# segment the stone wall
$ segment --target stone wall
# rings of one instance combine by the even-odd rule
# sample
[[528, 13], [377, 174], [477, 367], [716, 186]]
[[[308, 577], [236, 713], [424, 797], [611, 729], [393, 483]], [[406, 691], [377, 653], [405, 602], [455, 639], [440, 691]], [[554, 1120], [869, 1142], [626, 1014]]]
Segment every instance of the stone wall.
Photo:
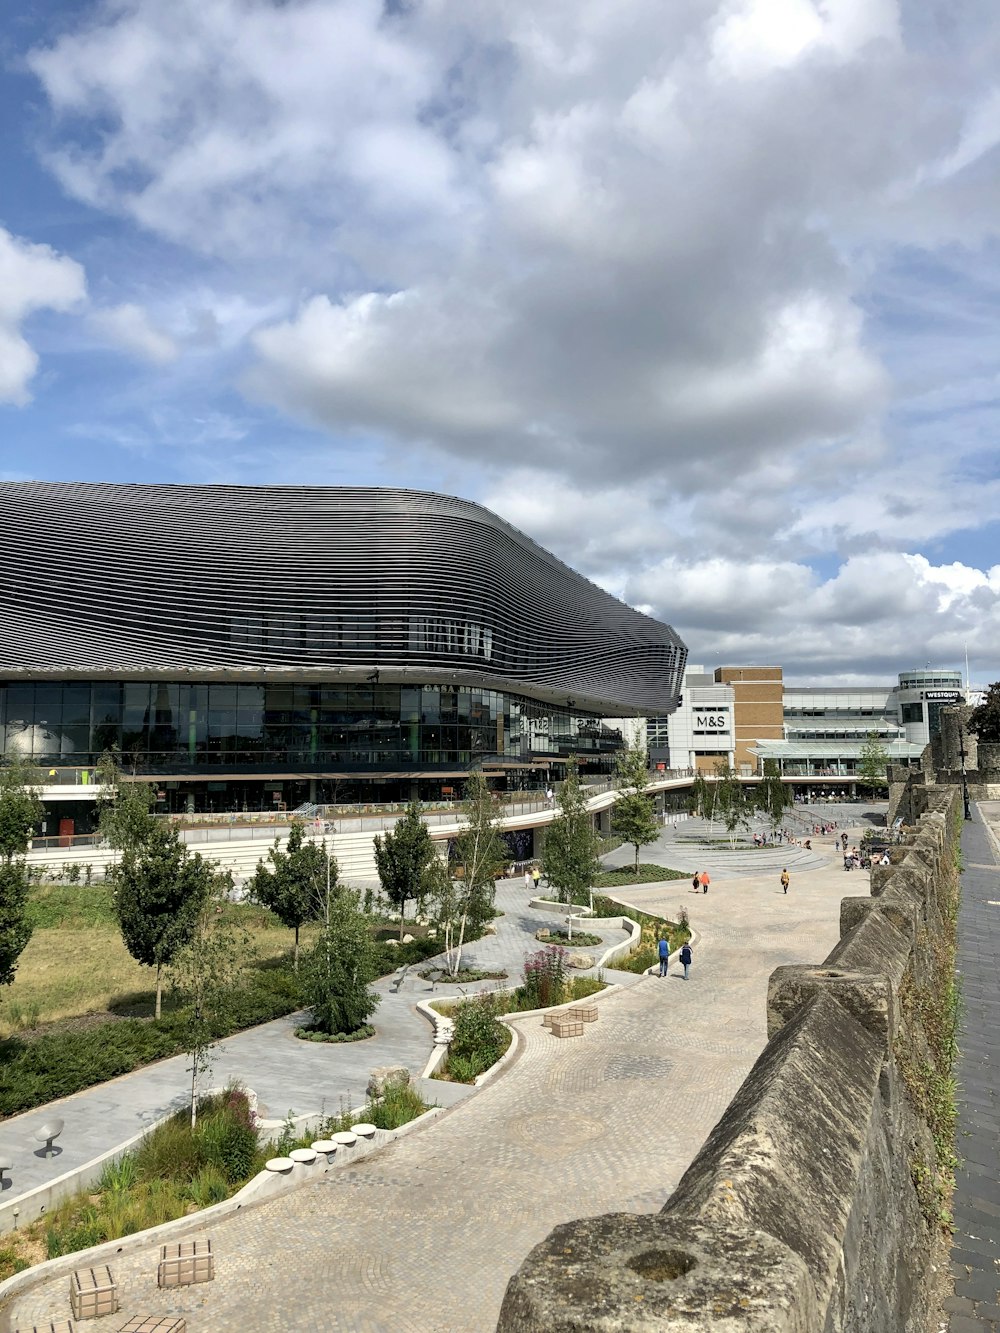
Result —
[[953, 861], [958, 793], [940, 788], [926, 793], [929, 806], [892, 866], [873, 870], [872, 896], [842, 900], [841, 940], [821, 966], [779, 967], [771, 976], [767, 1001], [769, 1044], [660, 1214], [616, 1214], [564, 1224], [533, 1250], [508, 1286], [497, 1333], [569, 1333], [656, 1330], [785, 1333], [924, 1333], [929, 1313], [928, 1271], [936, 1227], [926, 1220], [918, 1185], [934, 1179], [933, 1135], [912, 1102], [904, 1077], [926, 1059], [929, 1048], [911, 988], [929, 975], [933, 939], [943, 928], [944, 903]]

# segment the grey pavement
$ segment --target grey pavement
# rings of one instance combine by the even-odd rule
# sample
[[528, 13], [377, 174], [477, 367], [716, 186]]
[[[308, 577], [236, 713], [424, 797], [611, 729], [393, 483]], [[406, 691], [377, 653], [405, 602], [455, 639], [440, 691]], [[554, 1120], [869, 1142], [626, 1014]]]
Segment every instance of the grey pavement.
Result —
[[[291, 1015], [229, 1037], [216, 1046], [211, 1071], [201, 1082], [207, 1088], [238, 1079], [254, 1090], [269, 1117], [339, 1111], [342, 1105], [363, 1106], [370, 1070], [381, 1065], [402, 1065], [419, 1075], [432, 1050], [432, 1025], [416, 1009], [417, 1000], [431, 997], [431, 987], [412, 967], [399, 994], [391, 992], [391, 978], [382, 979], [375, 987], [382, 999], [373, 1019], [377, 1035], [362, 1042], [343, 1044], [312, 1043], [295, 1038], [294, 1029], [304, 1022], [304, 1014]], [[15, 1162], [4, 1203], [104, 1154], [185, 1103], [190, 1080], [188, 1057], [182, 1055], [162, 1061], [0, 1123], [0, 1153], [9, 1153]], [[506, 970], [513, 984], [520, 983], [525, 954], [540, 947], [533, 934], [540, 926], [557, 924], [556, 915], [529, 909], [522, 880], [500, 882], [496, 900], [504, 915], [497, 920], [496, 935], [488, 935], [466, 947], [463, 961], [482, 970]], [[32, 1133], [54, 1114], [66, 1120], [57, 1155], [40, 1159]], [[471, 993], [507, 983], [438, 984], [440, 996]], [[627, 938], [624, 931], [603, 931], [605, 947]], [[438, 1095], [442, 1105], [451, 1089]], [[434, 967], [432, 959], [418, 968]]]
[[[796, 874], [786, 897], [772, 872], [724, 882], [706, 896], [681, 883], [637, 886], [626, 894], [637, 906], [669, 913], [686, 904], [698, 938], [689, 982], [676, 966], [668, 979], [646, 978], [599, 1001], [600, 1018], [579, 1039], [558, 1040], [535, 1017], [514, 1021], [523, 1039], [505, 1072], [428, 1125], [365, 1160], [212, 1227], [218, 1277], [201, 1288], [158, 1291], [153, 1253], [118, 1259], [112, 1264], [123, 1298], [122, 1314], [188, 1315], [190, 1327], [229, 1333], [295, 1328], [345, 1333], [492, 1333], [507, 1282], [530, 1249], [558, 1222], [610, 1210], [656, 1211], [663, 1205], [766, 1043], [767, 976], [777, 964], [820, 961], [839, 938], [840, 896], [865, 890], [867, 873], [846, 876], [836, 865]], [[15, 1301], [7, 1317], [22, 1327], [65, 1313], [65, 1280], [43, 1283]]]
[[950, 1333], [985, 1333], [1000, 1330], [1000, 1175], [998, 1171], [998, 1141], [1000, 1137], [1000, 989], [997, 978], [1000, 953], [1000, 842], [990, 836], [989, 827], [1000, 836], [1000, 802], [981, 802], [963, 831], [962, 846], [964, 865], [958, 937], [957, 970], [960, 976], [964, 1010], [959, 1039], [960, 1055], [956, 1072], [960, 1097], [955, 1149], [959, 1158], [953, 1203], [954, 1229], [951, 1258], [955, 1293], [944, 1302]]

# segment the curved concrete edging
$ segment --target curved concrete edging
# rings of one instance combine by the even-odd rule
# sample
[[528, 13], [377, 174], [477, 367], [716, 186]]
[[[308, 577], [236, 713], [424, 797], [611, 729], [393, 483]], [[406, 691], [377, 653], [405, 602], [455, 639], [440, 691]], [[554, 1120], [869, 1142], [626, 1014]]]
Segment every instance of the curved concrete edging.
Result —
[[379, 1130], [372, 1141], [359, 1140], [357, 1144], [330, 1162], [320, 1153], [313, 1163], [298, 1163], [286, 1174], [262, 1170], [229, 1199], [200, 1211], [137, 1233], [43, 1262], [12, 1276], [0, 1284], [0, 1327], [9, 1331], [9, 1321], [4, 1311], [10, 1299], [49, 1279], [77, 1269], [113, 1263], [116, 1257], [159, 1245], [205, 1229], [246, 1207], [255, 1207], [279, 1195], [372, 1155], [396, 1140], [427, 1126], [447, 1109], [434, 1105], [418, 1117], [395, 1130]]

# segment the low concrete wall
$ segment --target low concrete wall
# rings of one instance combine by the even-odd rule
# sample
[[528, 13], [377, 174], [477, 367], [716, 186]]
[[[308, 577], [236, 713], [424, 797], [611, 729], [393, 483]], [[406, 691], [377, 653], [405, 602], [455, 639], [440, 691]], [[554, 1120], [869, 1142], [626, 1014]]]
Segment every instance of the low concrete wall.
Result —
[[497, 1333], [568, 1333], [572, 1330], [750, 1330], [773, 1333], [923, 1333], [928, 1320], [928, 1274], [935, 1229], [925, 1220], [915, 1182], [935, 1170], [930, 1130], [915, 1110], [903, 1080], [903, 1062], [923, 1059], [928, 1049], [917, 1006], [903, 1001], [915, 979], [927, 976], [931, 940], [943, 927], [942, 901], [954, 854], [956, 791], [931, 792], [932, 811], [922, 816], [898, 863], [881, 871], [870, 897], [843, 900], [840, 941], [821, 966], [781, 967], [771, 975], [767, 1005], [769, 1043], [660, 1215], [619, 1214], [564, 1224], [534, 1249], [508, 1286]]

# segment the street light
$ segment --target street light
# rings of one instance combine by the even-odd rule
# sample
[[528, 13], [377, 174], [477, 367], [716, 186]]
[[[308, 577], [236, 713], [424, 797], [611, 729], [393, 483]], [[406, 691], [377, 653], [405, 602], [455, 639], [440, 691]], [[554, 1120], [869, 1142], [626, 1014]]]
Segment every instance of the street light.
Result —
[[964, 743], [965, 731], [964, 722], [959, 717], [959, 729], [961, 776], [964, 817], [966, 821], [971, 820], [970, 804], [965, 762], [966, 752]]

